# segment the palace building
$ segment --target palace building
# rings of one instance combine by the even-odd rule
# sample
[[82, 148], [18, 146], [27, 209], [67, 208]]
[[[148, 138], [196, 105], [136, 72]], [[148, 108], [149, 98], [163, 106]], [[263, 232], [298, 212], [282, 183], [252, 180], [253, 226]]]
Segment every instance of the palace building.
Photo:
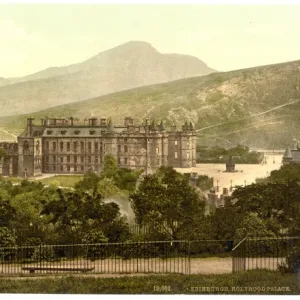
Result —
[[147, 119], [144, 124], [136, 125], [131, 117], [125, 117], [123, 125], [114, 125], [111, 119], [95, 118], [86, 119], [81, 124], [77, 118], [53, 118], [41, 119], [41, 125], [36, 125], [33, 118], [28, 118], [26, 129], [18, 138], [18, 143], [11, 143], [5, 146], [12, 152], [3, 162], [2, 175], [17, 175], [21, 177], [31, 177], [38, 176], [43, 173], [70, 174], [82, 174], [90, 170], [100, 173], [103, 168], [104, 157], [109, 154], [115, 157], [120, 168], [143, 169], [146, 173], [152, 173], [161, 166], [171, 166], [177, 168], [190, 168], [196, 166], [196, 134], [192, 123], [185, 123], [179, 130], [174, 125], [167, 131], [162, 121], [158, 125], [154, 121], [150, 124]]

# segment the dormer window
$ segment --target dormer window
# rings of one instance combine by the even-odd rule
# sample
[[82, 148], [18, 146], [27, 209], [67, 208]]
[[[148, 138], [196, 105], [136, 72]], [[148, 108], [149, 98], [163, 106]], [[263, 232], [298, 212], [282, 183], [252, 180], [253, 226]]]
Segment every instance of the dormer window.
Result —
[[65, 135], [67, 131], [65, 130], [61, 130], [61, 134], [64, 135]]
[[50, 135], [54, 132], [52, 130], [47, 130], [47, 135]]
[[93, 129], [89, 131], [90, 135], [96, 134], [95, 133], [95, 129], [94, 131]]
[[78, 135], [80, 132], [80, 130], [75, 130], [74, 133], [76, 135]]

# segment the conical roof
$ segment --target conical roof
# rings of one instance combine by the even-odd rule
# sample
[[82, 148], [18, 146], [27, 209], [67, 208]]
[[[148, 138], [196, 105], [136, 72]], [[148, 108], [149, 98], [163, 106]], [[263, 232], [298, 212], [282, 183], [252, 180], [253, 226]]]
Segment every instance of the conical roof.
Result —
[[160, 131], [164, 131], [165, 129], [163, 122], [162, 120], [159, 126]]
[[283, 156], [283, 158], [288, 159], [292, 159], [292, 153], [290, 148], [288, 147], [285, 151], [285, 152]]
[[112, 122], [111, 118], [110, 118], [107, 125], [107, 131], [111, 132], [114, 131], [114, 124], [113, 126]]
[[155, 121], [153, 120], [150, 126], [150, 130], [155, 131], [156, 129]]

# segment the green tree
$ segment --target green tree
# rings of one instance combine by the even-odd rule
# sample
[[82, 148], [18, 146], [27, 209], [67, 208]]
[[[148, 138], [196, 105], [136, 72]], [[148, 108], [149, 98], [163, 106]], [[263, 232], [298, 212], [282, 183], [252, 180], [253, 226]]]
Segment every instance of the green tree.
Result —
[[[131, 195], [130, 199], [136, 218], [137, 223], [141, 226], [156, 227], [161, 228], [171, 239], [188, 238], [193, 235], [194, 225], [201, 222], [199, 221], [204, 218], [204, 211], [205, 203], [198, 193], [188, 182], [182, 174], [178, 173], [173, 169], [169, 167], [161, 167], [155, 174], [146, 176], [139, 186], [136, 192]], [[186, 232], [183, 228], [189, 228], [189, 236], [181, 236], [180, 232]]]
[[84, 175], [83, 179], [79, 181], [75, 184], [74, 188], [79, 191], [90, 191], [96, 189], [98, 183], [100, 179], [100, 178], [94, 171], [90, 170], [84, 174]]
[[101, 179], [105, 178], [115, 178], [115, 177], [117, 173], [118, 168], [116, 159], [111, 155], [106, 155], [104, 158], [104, 165], [103, 170], [101, 173]]
[[255, 214], [252, 213], [245, 216], [241, 223], [240, 223], [238, 228], [236, 229], [235, 238], [236, 241], [240, 241], [245, 238], [247, 237], [251, 238], [262, 237], [275, 237], [275, 233], [268, 229], [266, 222], [266, 221], [260, 218]]

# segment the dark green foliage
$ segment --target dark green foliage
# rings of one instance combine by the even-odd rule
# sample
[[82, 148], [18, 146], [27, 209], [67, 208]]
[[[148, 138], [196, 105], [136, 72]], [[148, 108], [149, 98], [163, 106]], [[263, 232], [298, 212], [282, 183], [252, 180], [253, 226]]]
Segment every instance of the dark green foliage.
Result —
[[287, 254], [285, 263], [281, 265], [278, 266], [278, 269], [282, 272], [296, 273], [299, 274], [300, 272], [300, 246], [294, 246], [293, 248], [289, 250]]
[[213, 178], [211, 177], [206, 176], [208, 175], [198, 175], [197, 181], [196, 182], [196, 186], [200, 188], [203, 192], [204, 191], [211, 189], [213, 186]]
[[32, 255], [32, 259], [34, 262], [43, 261], [52, 261], [56, 258], [54, 249], [52, 246], [48, 246], [40, 245], [35, 247]]
[[197, 145], [197, 163], [226, 163], [231, 155], [234, 159], [234, 163], [252, 164], [256, 164], [261, 162], [263, 158], [263, 154], [253, 151], [250, 152], [248, 146], [236, 145], [238, 146], [228, 149], [217, 146], [209, 148], [204, 148]]
[[[135, 213], [136, 219], [139, 225], [155, 226], [155, 224], [160, 224], [161, 228], [164, 228], [164, 232], [172, 239], [179, 239], [184, 237], [180, 235], [181, 230], [185, 232], [184, 238], [191, 238], [193, 235], [193, 227], [200, 224], [204, 218], [204, 202], [199, 194], [188, 182], [184, 175], [178, 173], [173, 169], [169, 167], [162, 167], [153, 175], [147, 175], [140, 184], [137, 191], [130, 196], [133, 209]], [[185, 231], [189, 228], [189, 232]]]
[[12, 230], [9, 228], [5, 227], [1, 226], [3, 227], [0, 227], [0, 247], [12, 247], [16, 246], [16, 237]]
[[268, 181], [275, 182], [283, 182], [292, 181], [294, 180], [299, 182], [300, 180], [300, 164], [294, 163], [291, 164], [283, 165], [279, 170], [275, 170], [271, 171], [269, 178], [268, 176]]

